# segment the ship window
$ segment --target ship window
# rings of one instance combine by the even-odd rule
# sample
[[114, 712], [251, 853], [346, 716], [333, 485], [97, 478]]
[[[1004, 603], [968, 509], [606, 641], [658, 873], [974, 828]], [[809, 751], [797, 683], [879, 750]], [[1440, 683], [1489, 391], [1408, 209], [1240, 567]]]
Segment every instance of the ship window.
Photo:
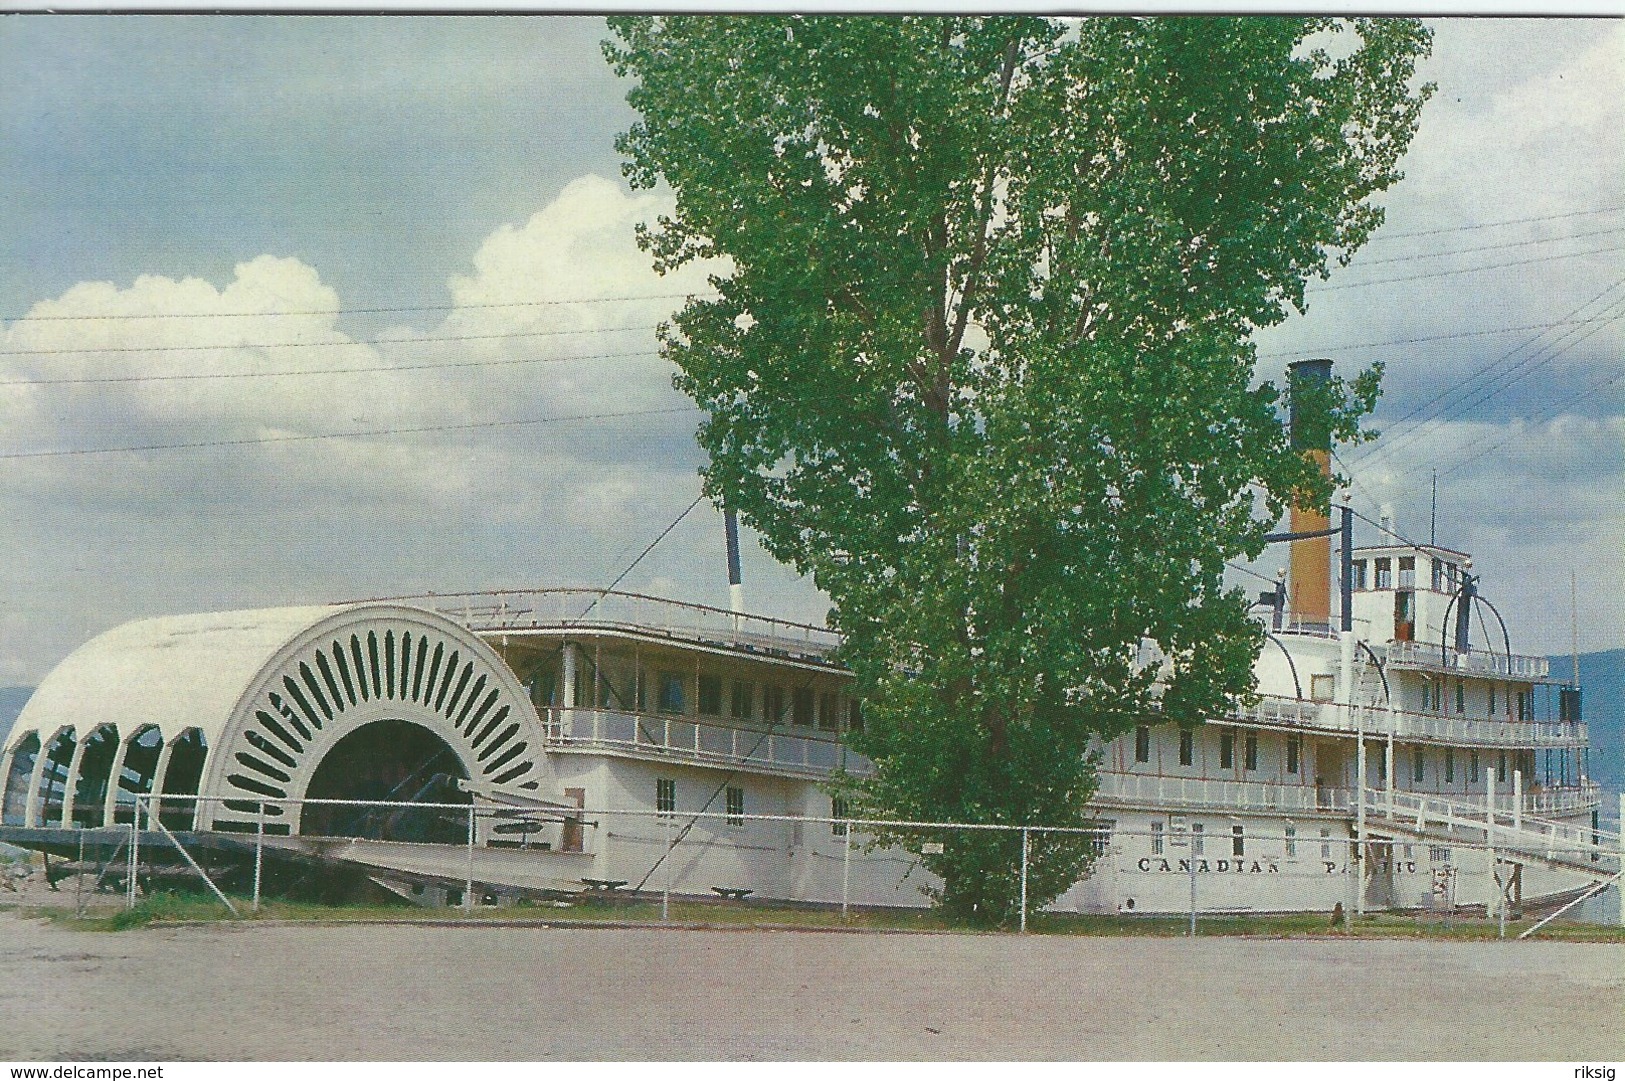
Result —
[[1286, 745], [1286, 773], [1296, 775], [1299, 771], [1299, 764], [1301, 748], [1301, 737], [1293, 736], [1288, 738]]
[[1254, 734], [1249, 734], [1245, 737], [1244, 748], [1244, 762], [1246, 770], [1252, 771], [1258, 769], [1258, 737]]
[[710, 716], [720, 715], [722, 711], [722, 682], [721, 677], [702, 675], [698, 677], [698, 708], [700, 714]]
[[1469, 761], [1469, 771], [1468, 782], [1471, 784], [1478, 784], [1480, 777], [1480, 756], [1478, 751], [1475, 750], [1470, 752]]
[[814, 722], [814, 692], [809, 688], [795, 688], [792, 698], [793, 722], [797, 726], [811, 727]]
[[1415, 588], [1415, 557], [1400, 557], [1398, 561], [1399, 571], [1398, 582], [1399, 588]]
[[1201, 823], [1192, 823], [1190, 828], [1191, 832], [1191, 850], [1193, 855], [1197, 856], [1205, 854], [1205, 826]]
[[1444, 765], [1445, 775], [1444, 779], [1447, 784], [1454, 783], [1454, 756], [1452, 748], [1446, 748], [1445, 751]]
[[1294, 825], [1287, 825], [1284, 830], [1285, 848], [1285, 856], [1288, 858], [1295, 858], [1297, 854], [1296, 829]]
[[1232, 855], [1237, 857], [1244, 856], [1245, 850], [1244, 827], [1241, 825], [1234, 825], [1231, 830], [1232, 834]]
[[1184, 766], [1192, 766], [1194, 757], [1194, 735], [1192, 729], [1182, 727], [1179, 738], [1179, 765]]
[[1377, 773], [1377, 785], [1385, 785], [1388, 779], [1387, 762], [1385, 755], [1377, 755], [1375, 758], [1375, 766]]
[[1412, 772], [1413, 782], [1420, 783], [1424, 781], [1424, 771], [1425, 763], [1423, 749], [1419, 746], [1413, 749], [1413, 755]]
[[662, 814], [670, 814], [675, 811], [676, 797], [675, 779], [657, 778], [656, 785], [656, 810]]
[[741, 680], [735, 680], [732, 684], [732, 690], [730, 708], [730, 716], [736, 719], [750, 719], [753, 714], [754, 685], [749, 681]]
[[762, 713], [762, 719], [773, 724], [783, 722], [785, 713], [783, 688], [775, 685], [764, 685], [762, 691], [763, 698]]
[[1429, 851], [1430, 862], [1437, 864], [1446, 864], [1450, 861], [1451, 855], [1451, 851], [1449, 847], [1441, 846], [1430, 846]]
[[[841, 819], [847, 816], [849, 812], [847, 801], [841, 797], [833, 797], [831, 801], [831, 819]], [[845, 822], [835, 821], [831, 823], [831, 836], [846, 836], [849, 828]]]
[[1507, 755], [1505, 751], [1498, 751], [1496, 774], [1496, 779], [1498, 783], [1504, 784], [1507, 780]]
[[1321, 839], [1321, 859], [1329, 859], [1331, 855], [1331, 845], [1330, 840], [1331, 832], [1329, 828], [1320, 828], [1319, 835]]
[[1151, 822], [1150, 826], [1151, 834], [1151, 855], [1162, 855], [1164, 851], [1164, 823], [1160, 820]]
[[1092, 824], [1094, 828], [1091, 835], [1090, 848], [1093, 855], [1098, 856], [1105, 856], [1109, 851], [1111, 840], [1111, 832], [1115, 826], [1115, 820], [1098, 820]]
[[1148, 763], [1150, 758], [1150, 728], [1144, 724], [1136, 727], [1135, 738], [1135, 762], [1140, 763]]
[[1493, 718], [1496, 711], [1497, 703], [1497, 690], [1495, 684], [1490, 684], [1487, 691], [1487, 716]]
[[1230, 732], [1222, 732], [1220, 739], [1220, 769], [1231, 769], [1234, 765], [1234, 734]]
[[839, 694], [827, 692], [820, 695], [819, 702], [818, 727], [824, 730], [834, 732], [839, 730]]
[[1465, 712], [1465, 691], [1464, 684], [1458, 680], [1455, 684], [1455, 712], [1460, 714]]
[[1332, 674], [1313, 674], [1311, 678], [1311, 700], [1318, 702], [1329, 702], [1334, 698], [1335, 678]]
[[861, 703], [856, 699], [849, 699], [847, 710], [847, 731], [852, 732], [863, 732], [864, 721]]
[[1356, 590], [1364, 590], [1368, 588], [1367, 563], [1364, 559], [1352, 561], [1352, 588]]
[[744, 824], [745, 802], [745, 793], [742, 787], [729, 786], [726, 791], [726, 802], [727, 824], [733, 826], [739, 826]]
[[1385, 558], [1379, 558], [1374, 560], [1375, 570], [1375, 589], [1392, 589], [1391, 559]]
[[659, 708], [661, 712], [682, 714], [685, 710], [684, 679], [679, 673], [661, 672], [659, 686]]

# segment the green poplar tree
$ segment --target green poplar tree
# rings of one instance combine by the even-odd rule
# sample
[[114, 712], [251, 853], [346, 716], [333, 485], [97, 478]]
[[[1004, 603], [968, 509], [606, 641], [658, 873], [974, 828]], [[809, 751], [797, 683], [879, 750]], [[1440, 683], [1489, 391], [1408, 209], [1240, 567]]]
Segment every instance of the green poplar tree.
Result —
[[[1255, 378], [1251, 333], [1304, 306], [1304, 285], [1359, 248], [1383, 218], [1369, 198], [1393, 183], [1429, 88], [1412, 85], [1430, 33], [1414, 20], [946, 17], [614, 17], [605, 51], [642, 118], [618, 141], [633, 186], [670, 185], [677, 210], [639, 235], [661, 273], [697, 259], [725, 258], [712, 298], [692, 299], [661, 333], [678, 385], [704, 409], [705, 491], [736, 509], [772, 553], [827, 591], [867, 722], [850, 740], [878, 769], [850, 783], [857, 807], [878, 817], [1085, 826], [1100, 746], [1146, 719], [1198, 724], [1252, 691], [1251, 665], [1263, 641], [1241, 592], [1223, 586], [1224, 561], [1261, 552], [1265, 532], [1291, 502], [1324, 502], [1330, 486], [1291, 451], [1277, 414], [1281, 390]], [[922, 862], [942, 880], [934, 898], [952, 914], [994, 924], [1017, 917], [1017, 838], [994, 832], [956, 836]], [[1088, 869], [1092, 847], [1079, 835], [1037, 835], [1032, 843], [1029, 906], [1050, 902]], [[1337, 438], [1354, 439], [1378, 392], [1376, 371], [1326, 387], [1313, 403]], [[1150, 642], [1168, 662], [1142, 664]], [[920, 836], [882, 836], [919, 850]]]

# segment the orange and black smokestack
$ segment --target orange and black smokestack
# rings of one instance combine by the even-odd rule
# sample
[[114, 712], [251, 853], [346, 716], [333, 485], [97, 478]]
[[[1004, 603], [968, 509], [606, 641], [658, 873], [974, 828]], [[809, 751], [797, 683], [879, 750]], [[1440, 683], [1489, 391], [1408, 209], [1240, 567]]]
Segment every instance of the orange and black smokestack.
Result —
[[[1324, 385], [1330, 380], [1332, 363], [1329, 359], [1312, 359], [1289, 364], [1289, 429], [1292, 448], [1317, 466], [1323, 477], [1330, 477], [1331, 439], [1329, 421], [1323, 407], [1300, 408], [1300, 401], [1316, 397], [1299, 393], [1300, 389]], [[1303, 626], [1325, 629], [1330, 628], [1330, 536], [1292, 540], [1290, 547], [1290, 607], [1293, 623]], [[1330, 527], [1327, 507], [1304, 508], [1293, 505], [1290, 514], [1290, 528], [1293, 533], [1325, 532]]]

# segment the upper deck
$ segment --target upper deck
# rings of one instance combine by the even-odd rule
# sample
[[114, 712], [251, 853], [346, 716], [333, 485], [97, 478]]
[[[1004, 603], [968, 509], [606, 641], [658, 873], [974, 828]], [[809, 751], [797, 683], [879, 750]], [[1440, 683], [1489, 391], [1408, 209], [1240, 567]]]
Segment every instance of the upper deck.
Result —
[[1392, 667], [1445, 673], [1473, 677], [1503, 678], [1520, 682], [1537, 683], [1563, 682], [1551, 678], [1548, 658], [1475, 649], [1459, 652], [1435, 642], [1395, 641], [1388, 646], [1387, 661]]
[[454, 620], [479, 634], [572, 633], [601, 633], [668, 641], [833, 667], [832, 656], [841, 639], [837, 633], [820, 626], [632, 593], [598, 589], [561, 587], [526, 590], [506, 590], [390, 598], [394, 602], [417, 604]]

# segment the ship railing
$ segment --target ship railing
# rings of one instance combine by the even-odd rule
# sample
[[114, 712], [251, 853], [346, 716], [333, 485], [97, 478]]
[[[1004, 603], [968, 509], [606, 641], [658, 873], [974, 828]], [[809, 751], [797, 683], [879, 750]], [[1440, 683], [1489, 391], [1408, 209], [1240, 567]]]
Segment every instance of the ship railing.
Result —
[[658, 633], [700, 642], [721, 644], [752, 651], [824, 658], [839, 645], [840, 636], [826, 627], [633, 593], [585, 588], [543, 588], [530, 590], [495, 591], [375, 598], [382, 602], [407, 603], [429, 608], [477, 632], [583, 628], [609, 628]]
[[[1589, 798], [1594, 806], [1600, 799], [1600, 787], [1587, 781], [1576, 789], [1535, 794], [1546, 797], [1570, 795], [1574, 802], [1560, 804], [1550, 799], [1533, 804], [1526, 796], [1524, 813], [1515, 811], [1509, 798], [1498, 798], [1494, 817], [1497, 846], [1554, 858], [1554, 854], [1584, 852], [1596, 859], [1616, 857], [1621, 849], [1621, 834], [1583, 822], [1553, 820], [1526, 813], [1530, 810], [1583, 812], [1588, 805], [1581, 801]], [[1488, 800], [1394, 790], [1366, 789], [1367, 812], [1375, 819], [1387, 818], [1422, 831], [1431, 826], [1447, 830], [1484, 830], [1490, 820]]]
[[1242, 810], [1347, 813], [1353, 805], [1352, 789], [1313, 785], [1182, 777], [1159, 774], [1146, 774], [1102, 771], [1098, 775], [1097, 801], [1119, 802], [1156, 807], [1195, 807]]
[[859, 775], [873, 772], [872, 762], [832, 738], [708, 723], [675, 716], [578, 707], [543, 709], [542, 713], [549, 742], [556, 747], [579, 746], [622, 750], [691, 761], [824, 776], [840, 770]]
[[[1511, 791], [1504, 790], [1497, 795], [1497, 814], [1509, 823], [1541, 821], [1540, 814], [1579, 814], [1601, 806], [1601, 788], [1597, 783], [1586, 780], [1575, 786], [1545, 789], [1523, 793], [1522, 808], [1515, 816]], [[1368, 789], [1368, 807], [1391, 805], [1407, 814], [1417, 811], [1423, 803], [1466, 821], [1481, 823], [1486, 821], [1488, 805], [1483, 797], [1461, 793], [1447, 794], [1385, 789]]]
[[1588, 729], [1584, 722], [1546, 721], [1513, 721], [1415, 712], [1380, 706], [1353, 707], [1364, 711], [1364, 719], [1356, 719], [1350, 709], [1339, 705], [1263, 695], [1256, 703], [1236, 707], [1227, 719], [1234, 723], [1274, 727], [1315, 729], [1356, 734], [1362, 726], [1368, 737], [1385, 737], [1392, 728], [1394, 738], [1474, 745], [1499, 746], [1584, 745], [1588, 740]]
[[1411, 640], [1390, 642], [1387, 648], [1388, 663], [1398, 667], [1417, 668], [1445, 671], [1467, 675], [1498, 676], [1516, 679], [1544, 680], [1549, 677], [1550, 666], [1548, 658], [1479, 650], [1457, 651], [1439, 644]]

